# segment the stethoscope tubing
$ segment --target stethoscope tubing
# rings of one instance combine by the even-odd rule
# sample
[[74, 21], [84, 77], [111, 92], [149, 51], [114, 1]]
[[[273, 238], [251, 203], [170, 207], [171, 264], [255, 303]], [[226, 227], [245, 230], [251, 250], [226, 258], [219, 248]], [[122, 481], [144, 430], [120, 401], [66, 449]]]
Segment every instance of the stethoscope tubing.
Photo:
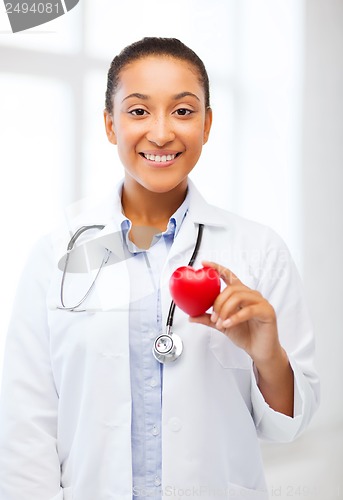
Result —
[[[204, 225], [203, 224], [199, 224], [198, 233], [196, 242], [193, 253], [188, 264], [188, 266], [192, 267], [198, 254], [198, 253], [201, 243], [203, 232]], [[174, 301], [172, 299], [170, 306], [167, 320], [166, 324], [167, 332], [172, 330], [171, 329], [173, 324], [173, 319], [176, 305]]]
[[[174, 361], [180, 356], [183, 350], [183, 346], [181, 338], [172, 332], [174, 315], [176, 304], [172, 299], [170, 306], [166, 323], [166, 333], [158, 335], [154, 342], [152, 351], [156, 360], [163, 363]], [[72, 306], [66, 306], [64, 299], [64, 287], [70, 255], [78, 238], [86, 231], [93, 229], [103, 230], [104, 225], [97, 225], [82, 226], [73, 234], [67, 246], [67, 253], [62, 276], [61, 283], [60, 297], [61, 305], [56, 308], [74, 312], [84, 312], [86, 309], [78, 309], [91, 293], [102, 269], [107, 263], [112, 252], [107, 248], [99, 268], [90, 286], [85, 294], [78, 303]], [[199, 224], [196, 243], [191, 257], [188, 266], [192, 267], [198, 254], [202, 239], [204, 224]], [[158, 348], [161, 345], [167, 348], [165, 350]]]
[[86, 231], [93, 229], [97, 229], [101, 230], [106, 226], [102, 225], [91, 225], [80, 227], [72, 236], [68, 244], [66, 258], [63, 271], [61, 282], [60, 296], [61, 306], [58, 307], [58, 309], [62, 309], [74, 312], [84, 312], [84, 309], [78, 309], [88, 297], [93, 289], [95, 285], [97, 279], [101, 271], [104, 266], [108, 261], [111, 252], [107, 248], [104, 256], [97, 273], [92, 283], [86, 293], [81, 299], [78, 303], [72, 306], [66, 306], [64, 302], [64, 286], [70, 255], [78, 238]]

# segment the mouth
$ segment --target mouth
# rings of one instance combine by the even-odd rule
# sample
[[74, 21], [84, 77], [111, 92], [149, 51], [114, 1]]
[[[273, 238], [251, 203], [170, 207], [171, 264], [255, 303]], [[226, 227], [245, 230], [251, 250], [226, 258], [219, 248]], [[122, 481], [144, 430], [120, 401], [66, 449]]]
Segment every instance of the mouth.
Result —
[[157, 164], [166, 164], [173, 161], [174, 160], [179, 157], [182, 153], [183, 152], [177, 152], [179, 153], [171, 154], [164, 154], [158, 155], [146, 153], [139, 153], [142, 157], [151, 162], [153, 162]]

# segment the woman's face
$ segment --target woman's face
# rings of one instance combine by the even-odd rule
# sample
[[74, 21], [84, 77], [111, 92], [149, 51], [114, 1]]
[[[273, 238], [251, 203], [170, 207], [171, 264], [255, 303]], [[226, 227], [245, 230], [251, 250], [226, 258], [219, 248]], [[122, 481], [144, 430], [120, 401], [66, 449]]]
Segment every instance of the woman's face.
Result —
[[113, 99], [113, 109], [112, 116], [105, 112], [106, 131], [110, 141], [118, 146], [118, 154], [124, 166], [126, 179], [137, 183], [150, 191], [158, 193], [168, 192], [182, 183], [187, 184], [187, 177], [199, 159], [203, 145], [208, 139], [212, 117], [211, 110], [205, 108], [205, 95], [196, 70], [187, 62], [167, 56], [148, 56], [133, 62], [124, 67], [120, 74], [119, 83]]

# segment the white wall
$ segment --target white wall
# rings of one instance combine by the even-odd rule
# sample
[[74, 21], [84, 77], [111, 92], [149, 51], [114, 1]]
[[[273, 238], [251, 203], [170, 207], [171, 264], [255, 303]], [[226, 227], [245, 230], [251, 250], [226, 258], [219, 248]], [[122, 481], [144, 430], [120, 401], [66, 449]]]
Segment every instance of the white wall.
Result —
[[342, 320], [343, 302], [343, 2], [339, 0], [308, 0], [306, 42], [307, 51], [304, 102], [303, 153], [303, 178], [302, 183], [304, 223], [304, 276], [307, 291], [317, 332], [318, 363], [321, 373], [323, 386], [322, 405], [318, 423], [324, 426], [328, 423], [343, 423], [343, 390], [338, 394], [340, 383], [343, 379], [343, 366], [340, 355], [343, 351], [343, 324]]
[[305, 12], [305, 58], [303, 103], [302, 170], [302, 194], [303, 278], [316, 332], [317, 354], [317, 365], [320, 373], [322, 388], [321, 407], [310, 428], [300, 439], [289, 445], [264, 445], [264, 455], [272, 497], [284, 499], [335, 500], [343, 498], [343, 365], [342, 361], [343, 343], [342, 311], [343, 307], [343, 86], [343, 2], [339, 0], [307, 0]]

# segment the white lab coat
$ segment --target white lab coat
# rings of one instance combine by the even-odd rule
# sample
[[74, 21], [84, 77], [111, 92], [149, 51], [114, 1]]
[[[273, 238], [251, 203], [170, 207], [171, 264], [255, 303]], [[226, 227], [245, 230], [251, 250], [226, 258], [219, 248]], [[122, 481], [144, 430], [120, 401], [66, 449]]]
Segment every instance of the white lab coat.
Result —
[[[115, 197], [68, 220], [69, 227], [43, 239], [31, 255], [19, 287], [6, 344], [0, 418], [0, 500], [132, 500], [130, 427], [131, 411], [128, 326], [129, 286], [127, 262], [120, 253], [120, 232], [114, 212]], [[187, 264], [194, 248], [198, 223], [205, 224], [203, 238], [195, 267], [199, 267], [202, 259], [213, 260], [229, 268], [248, 286], [259, 290], [277, 311], [280, 340], [290, 357], [296, 380], [294, 419], [270, 410], [259, 391], [251, 360], [248, 355], [215, 329], [188, 322], [188, 316], [176, 307], [173, 330], [183, 338], [184, 352], [175, 363], [164, 366], [162, 425], [163, 467], [162, 487], [165, 498], [182, 499], [192, 497], [206, 499], [268, 499], [257, 436], [274, 441], [291, 441], [309, 424], [318, 402], [318, 380], [313, 364], [314, 344], [312, 330], [303, 300], [301, 284], [288, 252], [281, 240], [272, 230], [207, 204], [189, 181], [190, 199], [189, 211], [172, 246], [161, 277], [163, 325], [165, 324], [171, 298], [168, 289], [168, 279], [176, 267]], [[93, 292], [83, 306], [84, 312], [59, 311], [61, 271], [57, 265], [65, 251], [71, 233], [83, 224], [106, 224], [103, 231], [90, 233], [81, 238], [74, 253], [81, 264], [72, 263], [66, 281], [66, 302], [72, 304], [82, 297], [91, 280], [84, 269], [96, 267], [107, 246], [118, 259], [102, 269]]]

